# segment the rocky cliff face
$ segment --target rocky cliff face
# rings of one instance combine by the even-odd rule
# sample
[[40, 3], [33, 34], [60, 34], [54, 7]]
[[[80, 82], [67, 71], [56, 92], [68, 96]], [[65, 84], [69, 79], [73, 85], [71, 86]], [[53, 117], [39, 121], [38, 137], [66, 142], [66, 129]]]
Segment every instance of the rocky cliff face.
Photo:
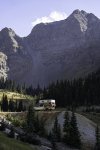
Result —
[[35, 87], [38, 83], [42, 85], [46, 85], [51, 82], [61, 79], [71, 79], [86, 75], [91, 72], [97, 70], [100, 66], [100, 46], [99, 42], [100, 36], [100, 21], [97, 17], [92, 14], [87, 13], [83, 11], [75, 10], [67, 19], [57, 22], [46, 24], [41, 23], [41, 24], [35, 26], [29, 36], [25, 37], [26, 38], [21, 38], [15, 34], [12, 30], [7, 28], [3, 29], [0, 33], [0, 51], [7, 56], [7, 65], [10, 71], [6, 72], [8, 78], [13, 79], [19, 82], [25, 82], [28, 84], [33, 84]]
[[[31, 59], [24, 45], [23, 39], [17, 36], [12, 29], [4, 28], [0, 33], [0, 50], [4, 56], [5, 55], [6, 55], [7, 58], [6, 63], [9, 69], [6, 72], [6, 77], [13, 80], [20, 82], [22, 82], [27, 81], [27, 80], [26, 76], [27, 77], [31, 69], [30, 65], [31, 66], [32, 66], [31, 63]], [[2, 57], [4, 58], [6, 57]]]
[[7, 73], [9, 70], [8, 66], [7, 65], [7, 56], [1, 52], [0, 53], [0, 78], [4, 78], [4, 81], [7, 77]]

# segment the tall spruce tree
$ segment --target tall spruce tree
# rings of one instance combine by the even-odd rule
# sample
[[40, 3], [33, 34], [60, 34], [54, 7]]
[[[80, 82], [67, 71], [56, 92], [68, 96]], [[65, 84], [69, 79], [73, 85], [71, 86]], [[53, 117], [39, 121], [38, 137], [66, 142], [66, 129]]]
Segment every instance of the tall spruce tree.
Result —
[[8, 112], [8, 100], [7, 95], [5, 95], [3, 94], [1, 103], [1, 107], [2, 111], [7, 112]]
[[45, 123], [43, 118], [42, 117], [39, 121], [40, 126], [39, 129], [40, 127], [39, 131], [40, 129], [39, 134], [45, 137], [47, 135], [46, 132], [45, 127]]
[[9, 101], [9, 105], [8, 108], [9, 106], [9, 111], [12, 112], [14, 112], [14, 104], [13, 99], [10, 99]]
[[35, 115], [34, 111], [33, 104], [31, 104], [28, 109], [28, 111], [26, 121], [26, 128], [27, 132], [31, 133], [34, 132], [35, 132], [35, 124], [34, 126], [35, 122]]
[[64, 122], [63, 129], [64, 135], [63, 139], [64, 143], [69, 144], [70, 130], [70, 123], [69, 114], [67, 110], [64, 115]]
[[23, 111], [23, 102], [24, 101], [20, 100], [18, 106], [18, 110], [19, 112]]
[[14, 138], [15, 134], [13, 127], [12, 127], [10, 132], [9, 135], [10, 138]]
[[68, 111], [66, 111], [64, 115], [64, 121], [63, 130], [65, 133], [68, 128], [70, 122], [69, 115]]
[[41, 124], [40, 126], [40, 121], [38, 115], [38, 113], [35, 118], [35, 124], [34, 122], [35, 132], [38, 133], [40, 132]]
[[54, 126], [52, 130], [52, 133], [54, 141], [56, 142], [59, 141], [57, 142], [61, 141], [61, 131], [60, 124], [58, 122], [57, 116], [55, 119]]
[[96, 133], [96, 141], [95, 150], [100, 150], [100, 133], [98, 125], [97, 125], [95, 133]]
[[77, 125], [76, 117], [74, 112], [72, 112], [72, 115], [70, 123], [71, 126], [70, 131], [70, 135], [69, 140], [70, 144], [69, 142], [70, 146], [77, 148], [81, 148], [81, 142], [80, 135]]

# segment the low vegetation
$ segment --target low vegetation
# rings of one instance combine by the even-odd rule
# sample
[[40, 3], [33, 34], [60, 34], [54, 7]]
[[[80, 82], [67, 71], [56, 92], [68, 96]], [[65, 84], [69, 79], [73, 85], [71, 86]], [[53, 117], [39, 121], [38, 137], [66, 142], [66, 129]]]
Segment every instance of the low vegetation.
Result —
[[21, 142], [20, 141], [9, 138], [2, 133], [0, 131], [0, 150], [37, 150], [37, 148], [25, 143]]

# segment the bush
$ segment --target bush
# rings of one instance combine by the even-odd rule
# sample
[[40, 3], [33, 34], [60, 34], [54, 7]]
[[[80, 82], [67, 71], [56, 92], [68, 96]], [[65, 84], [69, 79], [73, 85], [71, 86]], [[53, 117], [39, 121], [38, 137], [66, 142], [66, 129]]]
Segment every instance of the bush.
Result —
[[41, 145], [41, 144], [40, 140], [37, 139], [35, 135], [31, 134], [26, 134], [24, 135], [20, 135], [20, 140], [24, 142], [26, 142], [30, 144], [37, 145]]
[[4, 131], [5, 129], [5, 125], [2, 121], [0, 127], [0, 131]]
[[15, 134], [14, 129], [12, 127], [11, 130], [9, 134], [7, 135], [11, 138], [14, 138]]

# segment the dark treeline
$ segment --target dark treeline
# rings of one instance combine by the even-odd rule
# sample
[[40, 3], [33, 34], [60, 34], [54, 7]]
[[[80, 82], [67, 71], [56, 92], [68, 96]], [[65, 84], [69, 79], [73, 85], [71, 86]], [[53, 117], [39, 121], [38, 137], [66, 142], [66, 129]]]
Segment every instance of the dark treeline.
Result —
[[17, 112], [26, 111], [26, 106], [25, 106], [23, 101], [22, 100], [16, 101], [18, 100], [14, 101], [13, 98], [9, 100], [8, 99], [7, 95], [3, 94], [0, 104], [1, 110], [3, 112]]
[[100, 69], [98, 72], [94, 73], [91, 74], [84, 78], [75, 79], [71, 81], [67, 80], [62, 81], [58, 81], [55, 83], [50, 84], [49, 86], [43, 89], [38, 85], [37, 88], [33, 88], [32, 85], [28, 87], [27, 88], [25, 84], [21, 85], [17, 84], [13, 81], [9, 80], [4, 81], [2, 78], [0, 81], [0, 89], [6, 89], [10, 91], [19, 92], [17, 93], [27, 94], [33, 96], [37, 95], [39, 99], [55, 99], [56, 101], [57, 106], [63, 107], [70, 106], [81, 106], [86, 105], [84, 106], [99, 105], [100, 103]]
[[18, 85], [15, 81], [11, 80], [4, 80], [3, 78], [1, 79], [0, 80], [0, 89], [4, 89], [8, 90], [12, 92], [17, 92], [21, 94], [25, 94], [33, 96], [38, 95], [43, 92], [42, 91], [42, 90], [38, 84], [36, 88], [35, 87], [34, 89], [32, 85], [28, 86], [26, 86], [25, 82], [23, 85], [19, 84]]
[[100, 71], [91, 74], [86, 77], [87, 78], [82, 79], [82, 78], [71, 81], [66, 80], [64, 81], [58, 81], [49, 85], [48, 88], [44, 89], [43, 94], [43, 98], [52, 98], [56, 100], [57, 106], [64, 106], [62, 107], [71, 106], [81, 106], [85, 105], [87, 106], [96, 105], [100, 104]]

